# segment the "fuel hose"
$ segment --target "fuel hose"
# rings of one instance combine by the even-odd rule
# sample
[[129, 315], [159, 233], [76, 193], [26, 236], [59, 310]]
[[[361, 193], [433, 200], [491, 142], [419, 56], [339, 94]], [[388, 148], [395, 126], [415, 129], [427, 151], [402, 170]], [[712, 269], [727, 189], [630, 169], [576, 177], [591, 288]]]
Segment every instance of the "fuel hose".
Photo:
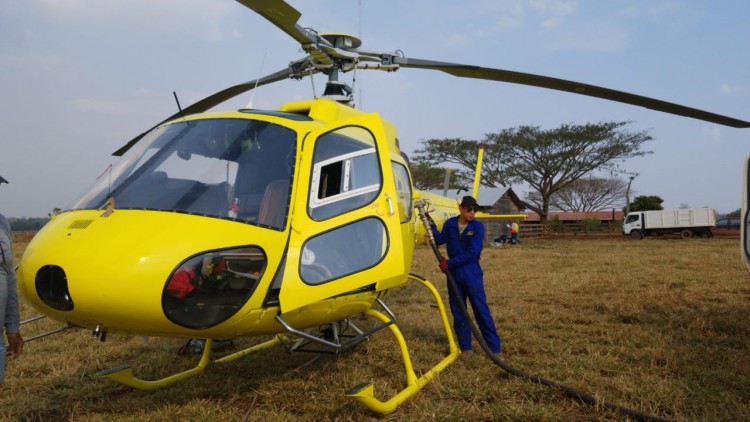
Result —
[[[465, 304], [461, 301], [455, 301], [465, 317], [475, 338], [484, 352], [494, 364], [498, 366], [511, 375], [539, 384], [547, 386], [559, 391], [570, 398], [596, 407], [600, 406], [623, 414], [635, 420], [653, 422], [663, 422], [669, 420], [650, 415], [609, 402], [598, 399], [590, 395], [537, 375], [531, 374], [511, 366], [499, 356], [492, 352], [484, 340], [479, 329], [469, 314]], [[431, 219], [426, 211], [427, 203], [422, 201], [416, 201], [415, 205], [426, 231], [429, 244], [439, 263], [445, 259], [440, 252], [431, 229]], [[447, 285], [452, 295], [456, 298], [460, 297], [455, 280], [450, 271], [446, 271]]]

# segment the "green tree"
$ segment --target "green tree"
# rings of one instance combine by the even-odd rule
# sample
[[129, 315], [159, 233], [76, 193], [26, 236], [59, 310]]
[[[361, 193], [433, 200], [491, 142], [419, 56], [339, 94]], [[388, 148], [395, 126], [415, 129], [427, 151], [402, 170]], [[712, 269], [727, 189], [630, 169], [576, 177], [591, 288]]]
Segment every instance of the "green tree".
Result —
[[630, 205], [630, 212], [637, 211], [659, 210], [663, 210], [662, 204], [664, 201], [661, 197], [654, 195], [649, 196], [637, 196], [634, 200]]
[[422, 142], [422, 147], [416, 151], [418, 159], [435, 165], [441, 163], [453, 163], [472, 171], [476, 167], [478, 146], [483, 143], [485, 150], [481, 179], [481, 185], [493, 187], [499, 185], [506, 186], [512, 183], [526, 182], [532, 189], [532, 194], [524, 202], [524, 206], [539, 214], [541, 222], [546, 222], [552, 195], [570, 184], [605, 165], [609, 165], [637, 156], [642, 156], [652, 152], [639, 150], [642, 144], [652, 139], [647, 132], [630, 132], [623, 127], [629, 122], [604, 122], [595, 124], [573, 125], [565, 124], [556, 129], [546, 130], [532, 126], [521, 126], [517, 128], [506, 129], [494, 134], [487, 134], [481, 142], [458, 139], [430, 139]]
[[727, 217], [740, 217], [741, 215], [741, 208], [738, 208], [738, 209], [727, 214]]
[[455, 189], [465, 187], [466, 184], [460, 182], [466, 177], [460, 172], [454, 171], [450, 169], [438, 167], [434, 166], [427, 162], [419, 161], [412, 161], [409, 165], [412, 181], [416, 189], [425, 190], [435, 190], [444, 188], [445, 178], [446, 171], [450, 171], [449, 189]]

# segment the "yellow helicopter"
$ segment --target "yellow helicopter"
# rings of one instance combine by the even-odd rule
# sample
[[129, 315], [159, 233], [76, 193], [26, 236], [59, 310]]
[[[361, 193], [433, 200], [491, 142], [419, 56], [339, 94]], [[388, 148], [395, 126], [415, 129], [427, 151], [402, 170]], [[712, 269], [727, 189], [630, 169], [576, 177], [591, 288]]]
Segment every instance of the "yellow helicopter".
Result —
[[[231, 361], [261, 349], [285, 343], [292, 352], [312, 347], [338, 352], [354, 347], [377, 331], [388, 328], [399, 343], [406, 374], [406, 387], [388, 400], [377, 400], [372, 384], [358, 385], [347, 394], [377, 413], [389, 413], [459, 356], [440, 296], [430, 282], [409, 273], [420, 225], [417, 213], [432, 212], [438, 225], [456, 213], [456, 200], [413, 189], [407, 161], [400, 148], [395, 127], [378, 115], [351, 108], [352, 91], [338, 76], [355, 69], [390, 71], [408, 68], [442, 71], [456, 76], [522, 84], [602, 98], [735, 127], [750, 127], [748, 122], [658, 100], [576, 82], [518, 72], [404, 57], [399, 53], [360, 50], [361, 41], [352, 35], [316, 32], [299, 26], [300, 12], [282, 0], [237, 0], [298, 41], [307, 55], [272, 74], [225, 89], [179, 111], [132, 140], [114, 153], [122, 159], [70, 208], [51, 220], [28, 245], [17, 273], [22, 295], [45, 315], [75, 327], [91, 329], [103, 340], [110, 333], [207, 339], [197, 367], [159, 380], [148, 381], [135, 377], [129, 365], [100, 372], [102, 376], [141, 390], [154, 390], [201, 373], [210, 363]], [[449, 343], [449, 353], [420, 377], [412, 369], [406, 342], [385, 300], [387, 292], [410, 280], [421, 283], [433, 294]], [[320, 73], [329, 79], [323, 98], [288, 103], [275, 110], [244, 109], [207, 113], [208, 109], [258, 87], [290, 78], [299, 79]], [[212, 338], [273, 336], [271, 340], [213, 361], [211, 355]], [[360, 328], [351, 318], [363, 314], [376, 322], [372, 328]]]

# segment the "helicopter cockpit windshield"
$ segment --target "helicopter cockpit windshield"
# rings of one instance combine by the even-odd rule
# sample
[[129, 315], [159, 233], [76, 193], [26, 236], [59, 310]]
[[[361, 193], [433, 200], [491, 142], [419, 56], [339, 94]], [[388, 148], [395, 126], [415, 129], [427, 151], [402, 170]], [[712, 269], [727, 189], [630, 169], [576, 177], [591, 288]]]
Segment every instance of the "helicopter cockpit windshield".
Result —
[[96, 185], [73, 205], [71, 209], [99, 209], [105, 206], [109, 197], [114, 197], [116, 209], [140, 209], [182, 212], [235, 220], [280, 229], [284, 228], [295, 159], [296, 133], [286, 127], [262, 121], [224, 118], [180, 122], [158, 128], [147, 135], [108, 173], [101, 176]]

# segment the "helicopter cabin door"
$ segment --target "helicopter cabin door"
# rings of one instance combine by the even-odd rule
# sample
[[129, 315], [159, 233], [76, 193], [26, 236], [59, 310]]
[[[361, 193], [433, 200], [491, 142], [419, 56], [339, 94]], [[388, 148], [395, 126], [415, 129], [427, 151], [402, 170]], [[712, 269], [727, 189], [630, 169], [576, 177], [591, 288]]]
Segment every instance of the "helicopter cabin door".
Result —
[[400, 205], [393, 172], [404, 164], [398, 152], [389, 148], [383, 123], [378, 114], [367, 114], [340, 121], [309, 133], [304, 139], [300, 156], [297, 192], [294, 196], [289, 246], [279, 296], [282, 313], [325, 299], [369, 289], [374, 290], [378, 286], [394, 286], [407, 279], [409, 259], [405, 254], [401, 225], [404, 220], [404, 207]]

